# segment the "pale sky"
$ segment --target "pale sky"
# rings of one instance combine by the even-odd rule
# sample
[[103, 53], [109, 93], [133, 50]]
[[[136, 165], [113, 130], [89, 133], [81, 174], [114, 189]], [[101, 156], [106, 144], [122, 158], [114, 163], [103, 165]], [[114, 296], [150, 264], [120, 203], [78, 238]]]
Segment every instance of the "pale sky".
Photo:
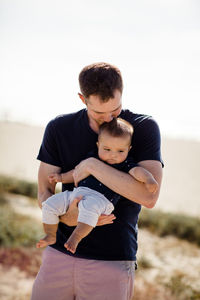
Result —
[[152, 1], [148, 0], [106, 0], [97, 1], [87, 0], [64, 1], [38, 0], [0, 0], [0, 119], [14, 120], [44, 126], [52, 118], [59, 114], [70, 112], [84, 108], [77, 95], [79, 91], [78, 82], [78, 74], [85, 65], [98, 61], [110, 62], [118, 66], [122, 72], [124, 81], [123, 106], [135, 112], [153, 115], [160, 125], [162, 134], [200, 139], [200, 115], [198, 103], [200, 99], [200, 0], [156, 0]]

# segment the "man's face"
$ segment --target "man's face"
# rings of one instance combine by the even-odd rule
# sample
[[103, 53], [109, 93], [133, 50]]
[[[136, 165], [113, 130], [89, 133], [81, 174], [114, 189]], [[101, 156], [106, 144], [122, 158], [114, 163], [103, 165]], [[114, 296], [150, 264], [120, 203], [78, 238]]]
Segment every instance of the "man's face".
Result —
[[79, 95], [83, 102], [86, 103], [88, 116], [91, 127], [95, 125], [98, 127], [103, 123], [112, 121], [113, 118], [118, 116], [120, 114], [121, 110], [121, 96], [122, 96], [120, 91], [116, 90], [114, 93], [114, 98], [109, 99], [107, 102], [102, 102], [101, 98], [97, 95], [91, 95], [86, 99], [81, 95]]

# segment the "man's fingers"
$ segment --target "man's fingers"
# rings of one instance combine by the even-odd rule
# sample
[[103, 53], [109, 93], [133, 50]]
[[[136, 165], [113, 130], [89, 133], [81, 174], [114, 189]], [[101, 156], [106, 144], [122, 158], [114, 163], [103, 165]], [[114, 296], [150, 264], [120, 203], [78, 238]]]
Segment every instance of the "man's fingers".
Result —
[[81, 196], [76, 197], [72, 202], [71, 205], [73, 206], [77, 206], [80, 201], [83, 197]]
[[112, 224], [113, 222], [116, 218], [114, 214], [109, 214], [111, 215], [101, 215], [98, 220], [97, 225], [98, 226], [109, 224]]
[[82, 198], [82, 196], [77, 196], [79, 197], [74, 198], [69, 207], [65, 215], [64, 215], [60, 217], [60, 221], [64, 223], [69, 226], [75, 226], [77, 225], [78, 209], [78, 204], [79, 202]]

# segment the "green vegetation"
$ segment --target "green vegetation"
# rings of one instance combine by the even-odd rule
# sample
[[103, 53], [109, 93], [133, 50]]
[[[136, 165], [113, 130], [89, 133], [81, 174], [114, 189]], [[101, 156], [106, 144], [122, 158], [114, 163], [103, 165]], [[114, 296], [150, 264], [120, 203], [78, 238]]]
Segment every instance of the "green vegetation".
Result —
[[11, 177], [4, 176], [0, 176], [0, 193], [6, 192], [16, 194], [24, 195], [32, 198], [36, 198], [37, 196], [37, 184], [35, 183], [31, 183], [26, 181]]
[[153, 267], [153, 266], [150, 260], [145, 257], [141, 257], [138, 261], [138, 265], [139, 269], [149, 269]]
[[[30, 182], [12, 177], [4, 176], [5, 175], [0, 175], [0, 194], [5, 193], [5, 192], [10, 193], [22, 195], [32, 198], [37, 198], [37, 183]], [[56, 192], [60, 192], [61, 190], [61, 185], [59, 182], [56, 186]]]
[[1, 204], [0, 215], [0, 246], [8, 247], [29, 246], [34, 246], [37, 241], [41, 238], [43, 230], [41, 225], [34, 220], [29, 217], [20, 215], [14, 212], [11, 207], [7, 204]]
[[6, 197], [2, 194], [0, 192], [0, 209], [1, 207], [1, 206], [6, 204], [7, 202], [7, 201]]
[[172, 295], [176, 297], [176, 299], [186, 300], [190, 299], [191, 300], [195, 300], [200, 299], [200, 289], [199, 291], [195, 290], [189, 285], [187, 283], [187, 279], [184, 274], [180, 273], [176, 274], [174, 274], [170, 279], [166, 286], [170, 291]]
[[193, 217], [180, 214], [165, 213], [160, 211], [143, 209], [140, 215], [139, 222], [139, 228], [145, 227], [153, 233], [158, 235], [162, 237], [168, 235], [172, 235], [196, 244], [200, 247], [200, 219]]
[[17, 194], [27, 196], [27, 200], [34, 200], [34, 204], [37, 196], [37, 184], [11, 177], [4, 176], [0, 176], [0, 229], [0, 247], [19, 247], [23, 246], [27, 247], [31, 246], [35, 246], [35, 244], [43, 234], [42, 224], [37, 223], [36, 221], [28, 216], [21, 215], [16, 213], [9, 204], [8, 197], [10, 197], [10, 194]]

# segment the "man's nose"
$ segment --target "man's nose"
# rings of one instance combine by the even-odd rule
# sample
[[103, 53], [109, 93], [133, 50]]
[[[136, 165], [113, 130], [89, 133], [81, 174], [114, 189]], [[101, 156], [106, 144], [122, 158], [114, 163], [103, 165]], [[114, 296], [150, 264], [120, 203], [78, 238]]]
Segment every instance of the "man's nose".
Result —
[[107, 114], [109, 115], [105, 115], [104, 118], [104, 122], [109, 122], [113, 120], [113, 115], [111, 114]]

